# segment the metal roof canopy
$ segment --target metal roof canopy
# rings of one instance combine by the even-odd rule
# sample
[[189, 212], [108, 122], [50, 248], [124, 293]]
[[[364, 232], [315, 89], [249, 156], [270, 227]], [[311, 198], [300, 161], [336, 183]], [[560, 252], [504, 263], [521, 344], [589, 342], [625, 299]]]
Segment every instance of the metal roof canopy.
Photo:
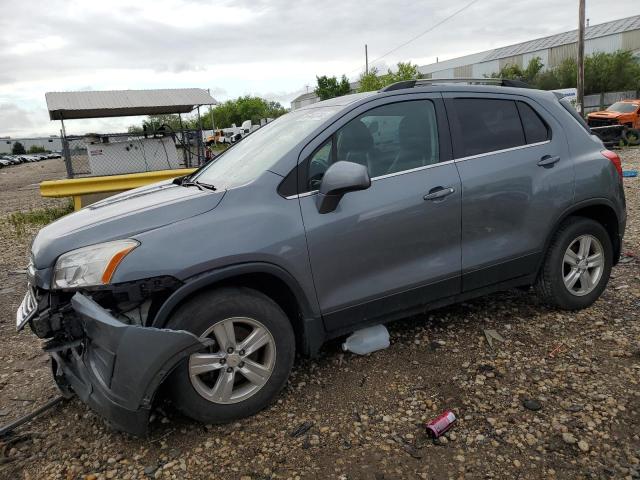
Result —
[[217, 105], [218, 103], [206, 90], [197, 88], [187, 88], [183, 89], [129, 90], [99, 91], [57, 92], [47, 92], [45, 96], [49, 113], [51, 120], [66, 120], [107, 117], [186, 113], [201, 105]]

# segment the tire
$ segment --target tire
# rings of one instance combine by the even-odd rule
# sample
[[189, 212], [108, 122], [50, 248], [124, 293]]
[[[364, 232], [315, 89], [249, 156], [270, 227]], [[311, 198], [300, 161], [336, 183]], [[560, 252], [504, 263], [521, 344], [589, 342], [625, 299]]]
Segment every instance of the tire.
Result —
[[[214, 345], [185, 359], [172, 373], [169, 379], [169, 392], [174, 405], [187, 416], [200, 422], [213, 424], [230, 422], [256, 413], [271, 404], [285, 385], [294, 361], [295, 351], [295, 337], [290, 321], [280, 307], [272, 300], [260, 292], [247, 288], [224, 288], [218, 290], [203, 292], [179, 307], [170, 320], [167, 328], [187, 330], [201, 337], [205, 334], [216, 341]], [[256, 332], [262, 336], [261, 327], [268, 333], [267, 343], [244, 357], [240, 356], [244, 333], [245, 339]], [[225, 355], [228, 347], [221, 348], [217, 339], [226, 334], [232, 324], [236, 341], [234, 354]], [[242, 372], [250, 373], [260, 371], [258, 382], [252, 382]], [[225, 367], [217, 366], [215, 370], [199, 373], [198, 367], [206, 369], [220, 362]], [[215, 388], [230, 383], [234, 397], [228, 398], [228, 389]], [[269, 373], [267, 383], [262, 383]], [[215, 357], [225, 360], [209, 360]], [[207, 366], [198, 364], [207, 361]], [[229, 378], [236, 379], [225, 383]], [[253, 365], [250, 372], [249, 365]]]
[[625, 128], [621, 135], [623, 140], [627, 145], [634, 146], [640, 145], [640, 130], [635, 129], [631, 128]]
[[[577, 310], [587, 308], [597, 300], [604, 290], [608, 282], [612, 266], [613, 250], [610, 238], [604, 227], [596, 221], [582, 217], [570, 217], [559, 227], [552, 240], [535, 284], [536, 292], [541, 301], [550, 306], [566, 310]], [[593, 261], [585, 260], [579, 263], [568, 251], [569, 247], [580, 252], [582, 239], [588, 239], [592, 248], [587, 255]], [[589, 275], [589, 280], [581, 274], [588, 265], [597, 265], [595, 253], [599, 250], [603, 257], [600, 267], [594, 267], [586, 270]], [[578, 279], [570, 289], [565, 283], [565, 277], [570, 284], [577, 274]], [[576, 266], [567, 263], [565, 255], [569, 256], [568, 260], [575, 262]], [[580, 254], [574, 256], [580, 259]]]

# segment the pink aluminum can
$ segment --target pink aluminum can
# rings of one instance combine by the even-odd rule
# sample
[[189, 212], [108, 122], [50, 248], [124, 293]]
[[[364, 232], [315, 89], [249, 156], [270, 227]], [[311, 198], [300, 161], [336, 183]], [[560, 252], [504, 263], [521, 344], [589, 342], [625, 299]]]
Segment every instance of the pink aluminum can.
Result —
[[437, 438], [451, 428], [456, 419], [455, 414], [450, 410], [446, 410], [436, 418], [431, 420], [425, 425], [428, 432], [430, 432], [433, 438]]

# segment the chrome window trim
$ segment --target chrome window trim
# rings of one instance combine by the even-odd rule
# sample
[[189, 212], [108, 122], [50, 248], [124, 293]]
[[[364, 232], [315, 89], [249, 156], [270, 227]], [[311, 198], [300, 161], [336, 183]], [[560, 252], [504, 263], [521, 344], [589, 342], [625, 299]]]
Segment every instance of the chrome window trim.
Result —
[[[371, 178], [372, 182], [401, 175], [420, 171], [447, 164], [452, 164], [455, 160], [449, 160], [411, 169], [395, 172], [388, 174], [378, 176]], [[302, 198], [316, 194], [319, 190], [313, 190], [305, 193], [293, 195], [285, 197], [288, 200]]]
[[[372, 182], [397, 176], [420, 171], [448, 164], [470, 160], [496, 154], [509, 152], [531, 147], [539, 146], [551, 143], [551, 140], [545, 140], [545, 141], [522, 145], [505, 149], [497, 150], [451, 160], [436, 163], [424, 166], [383, 175], [371, 178]], [[304, 193], [284, 197], [288, 200], [303, 198], [318, 193], [318, 189]]]
[[538, 146], [546, 144], [551, 143], [551, 140], [545, 140], [545, 141], [522, 145], [505, 149], [497, 150], [483, 153], [469, 156], [461, 157], [454, 160], [456, 162], [460, 162], [474, 159], [496, 154], [508, 152], [522, 149], [530, 147]]
[[393, 177], [401, 175], [420, 171], [444, 165], [449, 164], [456, 160], [449, 160], [445, 161], [423, 166], [421, 167], [417, 167], [412, 169], [404, 170], [383, 175], [378, 176], [371, 178], [371, 182], [379, 180]]
[[305, 192], [301, 194], [290, 195], [290, 196], [285, 197], [285, 199], [289, 200], [302, 198], [316, 194], [320, 190], [312, 190], [314, 191]]

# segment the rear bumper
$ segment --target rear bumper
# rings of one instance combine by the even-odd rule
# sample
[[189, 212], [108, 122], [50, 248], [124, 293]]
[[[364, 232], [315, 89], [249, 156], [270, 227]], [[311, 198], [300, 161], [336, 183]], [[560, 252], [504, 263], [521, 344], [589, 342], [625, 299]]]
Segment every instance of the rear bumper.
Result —
[[149, 415], [155, 393], [159, 385], [180, 361], [209, 344], [189, 332], [127, 325], [117, 320], [91, 298], [76, 292], [71, 301], [71, 307], [81, 325], [84, 334], [83, 338], [62, 342], [55, 340], [50, 341], [46, 348], [54, 360], [54, 376], [59, 386], [64, 390], [71, 389], [84, 402], [104, 418], [116, 429], [136, 435], [146, 435]]

